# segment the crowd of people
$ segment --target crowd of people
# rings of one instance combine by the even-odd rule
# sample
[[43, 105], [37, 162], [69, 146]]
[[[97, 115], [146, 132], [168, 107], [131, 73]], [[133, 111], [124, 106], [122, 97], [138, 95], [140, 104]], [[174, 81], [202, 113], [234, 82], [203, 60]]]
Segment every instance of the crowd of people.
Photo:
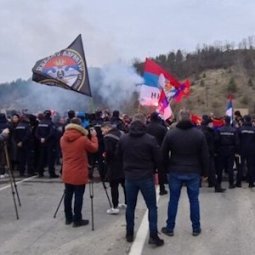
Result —
[[[88, 220], [83, 219], [81, 214], [83, 197], [86, 185], [93, 176], [93, 170], [96, 164], [102, 181], [108, 181], [111, 189], [112, 207], [107, 210], [108, 214], [118, 214], [121, 206], [126, 208], [126, 240], [131, 243], [134, 239], [134, 216], [138, 192], [141, 191], [149, 212], [149, 224], [150, 234], [149, 243], [161, 246], [165, 242], [158, 237], [157, 218], [157, 209], [155, 187], [155, 174], [157, 172], [161, 196], [167, 194], [166, 184], [169, 185], [170, 197], [166, 225], [161, 231], [168, 236], [173, 236], [180, 192], [183, 185], [186, 186], [190, 204], [192, 227], [194, 236], [198, 236], [201, 232], [198, 196], [202, 178], [206, 179], [209, 187], [213, 187], [216, 193], [223, 193], [226, 189], [222, 187], [223, 176], [228, 176], [229, 189], [242, 187], [245, 180], [250, 188], [255, 187], [255, 128], [249, 115], [242, 117], [240, 112], [236, 112], [233, 121], [230, 116], [225, 116], [223, 127], [214, 127], [212, 119], [209, 115], [203, 115], [201, 125], [197, 127], [191, 120], [190, 113], [185, 110], [181, 111], [177, 122], [163, 121], [158, 113], [154, 112], [148, 116], [137, 114], [131, 118], [127, 115], [121, 116], [119, 111], [115, 111], [111, 114], [107, 111], [98, 111], [93, 114], [87, 114], [80, 112], [69, 111], [66, 120], [48, 110], [38, 115], [13, 113], [11, 117], [0, 112], [0, 176], [5, 178], [6, 157], [3, 145], [8, 147], [12, 170], [17, 171], [21, 177], [30, 176], [37, 174], [39, 178], [47, 177], [52, 178], [58, 178], [56, 171], [56, 164], [61, 164], [63, 182], [65, 183], [65, 198], [64, 202], [66, 221], [67, 226], [72, 223], [75, 228], [89, 224]], [[123, 188], [124, 203], [119, 203], [119, 185]], [[73, 210], [72, 205], [73, 195], [75, 200]], [[45, 176], [46, 166], [49, 174]]]

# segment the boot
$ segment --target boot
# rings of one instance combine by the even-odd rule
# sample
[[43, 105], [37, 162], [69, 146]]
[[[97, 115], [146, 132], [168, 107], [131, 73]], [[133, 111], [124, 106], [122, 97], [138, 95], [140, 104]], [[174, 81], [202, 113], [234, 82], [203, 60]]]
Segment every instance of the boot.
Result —
[[164, 184], [160, 184], [160, 190], [159, 195], [166, 195], [168, 193], [166, 189], [165, 190], [165, 185]]
[[254, 183], [249, 183], [249, 188], [254, 188], [255, 187]]
[[161, 191], [160, 189], [159, 195], [166, 195], [168, 193], [166, 189], [162, 189]]
[[89, 224], [89, 220], [83, 219], [82, 220], [75, 222], [73, 222], [73, 226], [74, 228], [84, 226]]
[[149, 240], [149, 244], [152, 244], [157, 246], [158, 247], [164, 245], [164, 240], [159, 238], [158, 235], [159, 234], [151, 234]]
[[227, 190], [223, 188], [219, 187], [221, 186], [216, 187], [218, 186], [215, 186], [215, 193], [223, 193]]
[[134, 241], [134, 234], [133, 230], [127, 230], [126, 235], [126, 241], [130, 243]]

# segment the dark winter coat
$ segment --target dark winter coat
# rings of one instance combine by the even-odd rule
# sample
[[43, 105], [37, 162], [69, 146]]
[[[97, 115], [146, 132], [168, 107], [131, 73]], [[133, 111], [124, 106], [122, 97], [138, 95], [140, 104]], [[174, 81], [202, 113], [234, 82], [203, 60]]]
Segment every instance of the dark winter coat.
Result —
[[155, 138], [152, 136], [146, 133], [146, 126], [142, 122], [138, 121], [133, 121], [130, 126], [129, 133], [120, 138], [118, 152], [118, 157], [122, 160], [124, 173], [127, 180], [139, 180], [152, 178], [154, 173], [155, 169], [157, 169], [160, 163], [160, 149]]
[[159, 145], [160, 147], [162, 143], [166, 133], [167, 133], [167, 129], [166, 127], [162, 125], [160, 121], [151, 121], [147, 126], [146, 131], [147, 129], [147, 133], [155, 137]]
[[239, 139], [238, 134], [236, 128], [233, 127], [229, 125], [222, 126], [224, 127], [219, 128], [216, 134], [216, 138], [217, 150], [218, 154], [224, 156], [228, 156], [235, 153], [239, 151]]
[[122, 163], [120, 159], [118, 158], [116, 153], [117, 151], [117, 147], [119, 143], [119, 141], [122, 135], [121, 131], [116, 128], [112, 128], [104, 137], [105, 159], [107, 166], [107, 176], [109, 179], [109, 181], [120, 179], [125, 177], [122, 169]]
[[24, 143], [22, 144], [27, 144], [32, 142], [32, 131], [29, 122], [25, 121], [20, 121], [22, 122], [19, 122], [15, 129], [14, 128], [13, 133], [16, 144], [20, 142]]
[[38, 140], [40, 141], [41, 138], [44, 138], [45, 140], [45, 145], [47, 144], [51, 144], [55, 142], [56, 142], [56, 129], [51, 119], [44, 118], [46, 119], [41, 120], [38, 125], [36, 129], [35, 135]]
[[255, 128], [251, 125], [253, 124], [245, 124], [238, 130], [240, 141], [240, 149], [241, 155], [254, 155], [255, 153]]
[[165, 137], [161, 147], [163, 162], [168, 172], [172, 172], [184, 174], [193, 173], [197, 173], [206, 177], [208, 169], [208, 163], [209, 155], [208, 148], [204, 134], [200, 130], [193, 126], [190, 121], [182, 121], [177, 124], [175, 128], [169, 130]]
[[215, 141], [216, 137], [214, 129], [204, 125], [201, 126], [201, 131], [202, 131], [206, 138], [207, 143], [210, 156], [214, 156], [215, 152]]

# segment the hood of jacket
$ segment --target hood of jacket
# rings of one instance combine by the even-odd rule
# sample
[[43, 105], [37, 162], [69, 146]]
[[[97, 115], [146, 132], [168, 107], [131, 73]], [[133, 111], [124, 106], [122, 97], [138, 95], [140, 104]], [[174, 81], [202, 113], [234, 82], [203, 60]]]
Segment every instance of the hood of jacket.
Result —
[[130, 126], [129, 133], [132, 136], [136, 136], [136, 137], [144, 135], [146, 132], [146, 128], [145, 124], [140, 121], [133, 121]]
[[82, 136], [86, 136], [88, 135], [88, 131], [81, 126], [80, 125], [71, 123], [72, 124], [69, 124], [65, 127], [65, 131], [63, 137], [63, 139], [67, 141], [68, 142], [72, 142], [76, 140]]

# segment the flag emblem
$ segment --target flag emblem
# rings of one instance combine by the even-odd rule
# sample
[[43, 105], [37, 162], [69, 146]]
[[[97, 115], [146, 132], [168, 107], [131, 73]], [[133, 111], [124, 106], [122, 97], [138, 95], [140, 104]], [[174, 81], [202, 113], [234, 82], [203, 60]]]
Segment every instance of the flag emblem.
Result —
[[90, 87], [84, 52], [82, 44], [81, 35], [79, 35], [73, 43], [69, 47], [58, 52], [53, 55], [38, 61], [33, 68], [33, 75], [32, 80], [43, 84], [52, 86], [56, 86], [67, 89], [70, 89], [86, 95], [91, 96], [91, 92]]

